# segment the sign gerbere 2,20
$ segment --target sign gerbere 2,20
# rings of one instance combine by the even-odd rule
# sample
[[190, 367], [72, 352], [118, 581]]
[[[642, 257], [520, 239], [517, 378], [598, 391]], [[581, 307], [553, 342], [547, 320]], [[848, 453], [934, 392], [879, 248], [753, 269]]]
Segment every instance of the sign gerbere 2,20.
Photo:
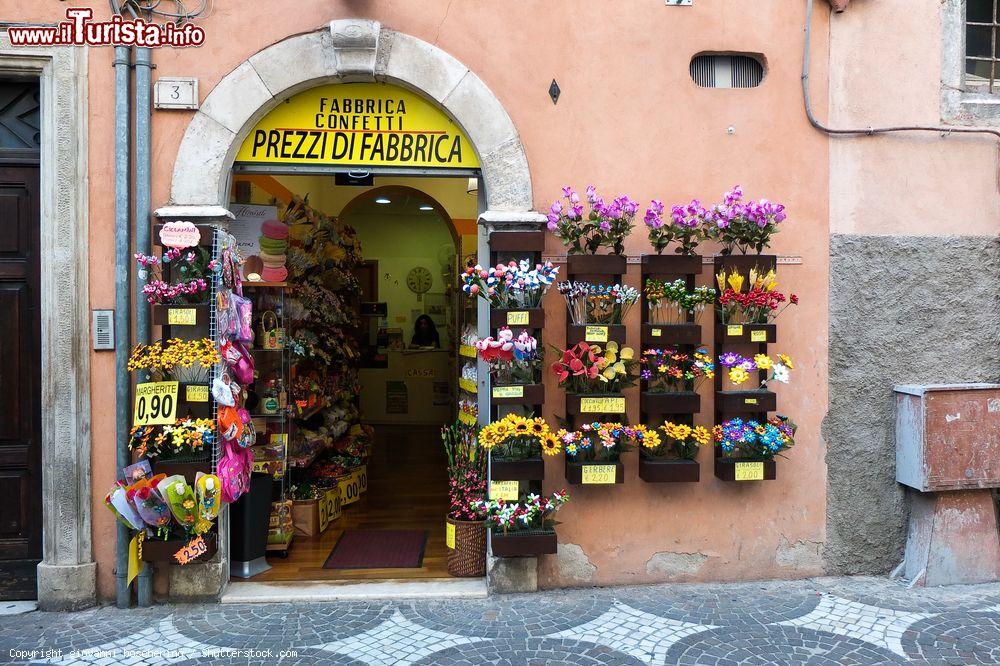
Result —
[[381, 83], [357, 83], [320, 86], [294, 95], [269, 113], [256, 125], [244, 141], [236, 158], [239, 163], [399, 166], [450, 168], [479, 168], [478, 157], [464, 132], [447, 116], [431, 102], [407, 90]]

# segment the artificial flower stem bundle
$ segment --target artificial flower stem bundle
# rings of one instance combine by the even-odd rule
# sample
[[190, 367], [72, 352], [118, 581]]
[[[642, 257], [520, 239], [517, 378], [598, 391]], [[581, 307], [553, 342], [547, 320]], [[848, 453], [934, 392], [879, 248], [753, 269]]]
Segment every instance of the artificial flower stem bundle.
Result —
[[639, 299], [639, 291], [634, 288], [617, 284], [609, 286], [600, 285], [584, 282], [567, 282], [559, 282], [556, 287], [566, 301], [571, 323], [578, 325], [592, 324], [611, 325], [622, 325], [632, 307]]
[[716, 293], [714, 289], [702, 286], [689, 290], [685, 280], [663, 281], [648, 278], [644, 287], [648, 310], [648, 322], [652, 324], [672, 325], [689, 323], [689, 318], [697, 323], [708, 306], [715, 301]]
[[527, 330], [522, 330], [516, 339], [512, 330], [507, 327], [502, 327], [498, 330], [496, 339], [491, 336], [477, 341], [475, 345], [479, 355], [490, 368], [492, 381], [497, 385], [534, 384], [537, 380], [537, 374], [542, 360], [537, 341]]
[[539, 307], [543, 296], [558, 274], [558, 268], [549, 262], [532, 266], [528, 259], [485, 268], [479, 265], [467, 268], [462, 277], [462, 291], [472, 297], [479, 296], [488, 301], [493, 308], [500, 309], [532, 308]]
[[476, 502], [486, 499], [486, 452], [480, 445], [474, 429], [461, 423], [442, 427], [441, 436], [448, 462], [450, 508], [447, 517], [455, 520], [472, 521], [482, 520], [483, 514], [475, 510]]
[[715, 277], [720, 290], [717, 309], [720, 323], [724, 325], [735, 324], [766, 324], [773, 321], [790, 305], [798, 305], [798, 296], [792, 293], [787, 297], [776, 289], [777, 283], [773, 269], [765, 273], [759, 273], [756, 268], [751, 268], [748, 273], [748, 291], [743, 292], [744, 276], [737, 270], [721, 270]]

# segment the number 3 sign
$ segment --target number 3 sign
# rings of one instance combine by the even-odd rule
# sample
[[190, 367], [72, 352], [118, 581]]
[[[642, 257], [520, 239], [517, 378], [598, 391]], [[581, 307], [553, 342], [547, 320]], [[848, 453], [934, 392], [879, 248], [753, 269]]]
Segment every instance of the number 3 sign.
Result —
[[198, 82], [197, 78], [173, 77], [161, 77], [156, 81], [154, 89], [154, 107], [160, 109], [198, 109], [199, 105], [198, 92]]

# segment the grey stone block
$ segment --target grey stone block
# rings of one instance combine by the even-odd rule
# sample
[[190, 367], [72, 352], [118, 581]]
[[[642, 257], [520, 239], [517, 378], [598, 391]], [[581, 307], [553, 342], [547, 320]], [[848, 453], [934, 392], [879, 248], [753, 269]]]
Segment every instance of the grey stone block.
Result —
[[96, 585], [96, 574], [97, 566], [94, 562], [72, 565], [51, 565], [43, 562], [37, 566], [37, 576], [38, 608], [44, 611], [76, 611], [95, 605], [97, 600]]
[[487, 568], [487, 581], [488, 589], [491, 594], [524, 593], [538, 591], [537, 566], [537, 558], [533, 557], [500, 558], [488, 557]]

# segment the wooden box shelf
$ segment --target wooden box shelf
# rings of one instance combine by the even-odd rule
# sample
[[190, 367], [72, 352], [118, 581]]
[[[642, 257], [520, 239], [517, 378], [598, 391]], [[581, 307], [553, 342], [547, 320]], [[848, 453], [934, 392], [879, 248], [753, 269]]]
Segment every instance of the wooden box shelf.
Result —
[[210, 320], [211, 308], [211, 303], [200, 303], [198, 304], [187, 304], [169, 305], [155, 304], [150, 306], [152, 324], [162, 326], [207, 326]]
[[491, 458], [490, 465], [490, 479], [496, 481], [539, 481], [544, 480], [545, 474], [544, 462], [541, 457], [521, 460], [508, 460]]
[[544, 252], [545, 238], [545, 232], [540, 231], [496, 231], [490, 234], [489, 244], [491, 252]]
[[619, 276], [625, 274], [627, 270], [627, 257], [623, 255], [604, 254], [590, 255], [570, 254], [567, 258], [566, 270], [568, 275], [573, 276]]
[[698, 482], [700, 478], [700, 464], [695, 460], [661, 459], [647, 456], [640, 452], [638, 474], [643, 481], [650, 483]]
[[642, 327], [641, 341], [644, 346], [653, 348], [666, 346], [683, 345], [697, 345], [701, 343], [701, 326], [695, 323], [679, 324], [656, 324], [644, 323]]
[[653, 392], [643, 391], [640, 396], [641, 412], [649, 414], [694, 414], [700, 412], [701, 406], [700, 395], [694, 391], [672, 392]]
[[716, 477], [723, 481], [738, 482], [761, 480], [776, 480], [776, 463], [773, 459], [769, 460], [746, 458], [734, 458], [716, 457], [714, 465], [714, 472]]
[[492, 554], [496, 557], [507, 557], [534, 556], [548, 554], [555, 554], [557, 550], [557, 534], [553, 531], [523, 532], [516, 532], [505, 534], [498, 532], [492, 532], [491, 537]]
[[544, 327], [545, 319], [545, 314], [543, 308], [523, 308], [521, 309], [492, 309], [490, 313], [491, 327], [496, 328], [507, 326], [513, 329], [518, 328], [539, 329]]
[[[174, 539], [162, 540], [149, 538], [143, 541], [142, 548], [142, 562], [168, 562], [172, 564], [178, 564], [174, 557], [176, 553], [189, 543], [191, 539]], [[205, 553], [196, 558], [191, 562], [202, 562], [212, 559], [217, 551], [217, 540], [215, 534], [205, 534], [204, 537], [207, 549]]]
[[578, 394], [566, 393], [566, 410], [568, 414], [577, 415], [594, 415], [595, 417], [603, 415], [624, 415], [626, 411], [626, 401], [623, 394]]
[[774, 343], [776, 339], [776, 332], [777, 328], [775, 324], [738, 324], [732, 325], [716, 324], [715, 329], [715, 340], [724, 344], [743, 343]]
[[722, 412], [739, 414], [768, 412], [776, 410], [776, 394], [770, 391], [762, 390], [754, 390], [750, 391], [716, 391], [716, 409]]

